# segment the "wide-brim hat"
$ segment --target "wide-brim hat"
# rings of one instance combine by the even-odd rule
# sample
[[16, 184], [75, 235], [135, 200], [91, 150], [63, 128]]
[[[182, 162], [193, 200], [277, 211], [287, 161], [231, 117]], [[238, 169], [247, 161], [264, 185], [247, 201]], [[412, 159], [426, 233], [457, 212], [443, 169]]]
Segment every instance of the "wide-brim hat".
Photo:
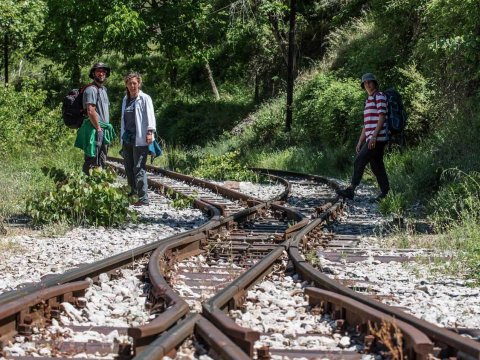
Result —
[[98, 62], [93, 65], [89, 72], [89, 77], [92, 79], [94, 79], [94, 71], [97, 69], [104, 69], [106, 72], [106, 77], [108, 78], [110, 75], [111, 69], [105, 64], [101, 62]]
[[377, 87], [378, 87], [378, 82], [375, 76], [371, 73], [366, 73], [362, 76], [361, 81], [361, 88], [363, 89], [365, 88], [364, 83], [367, 81], [373, 81], [375, 82]]

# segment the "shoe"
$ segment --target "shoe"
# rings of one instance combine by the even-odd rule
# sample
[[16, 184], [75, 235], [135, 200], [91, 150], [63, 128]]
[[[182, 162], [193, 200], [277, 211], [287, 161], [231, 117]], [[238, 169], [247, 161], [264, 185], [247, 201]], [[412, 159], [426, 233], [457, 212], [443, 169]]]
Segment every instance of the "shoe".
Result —
[[136, 207], [144, 206], [148, 206], [150, 204], [147, 202], [142, 201], [138, 201], [132, 204], [132, 205]]
[[347, 199], [353, 200], [354, 196], [354, 189], [350, 187], [346, 187], [348, 188], [336, 190], [336, 193], [344, 198], [349, 198]]

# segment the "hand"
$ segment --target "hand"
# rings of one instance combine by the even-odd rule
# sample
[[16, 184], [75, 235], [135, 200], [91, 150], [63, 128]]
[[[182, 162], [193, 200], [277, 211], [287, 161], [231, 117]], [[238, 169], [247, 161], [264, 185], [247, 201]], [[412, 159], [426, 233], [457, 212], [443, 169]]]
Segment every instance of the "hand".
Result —
[[368, 148], [370, 149], [374, 149], [376, 144], [377, 139], [375, 138], [377, 137], [373, 137], [369, 140], [368, 144]]
[[151, 132], [147, 132], [146, 139], [147, 146], [148, 145], [150, 145], [153, 141], [153, 133]]
[[362, 145], [361, 141], [360, 143], [359, 141], [356, 146], [356, 153], [358, 154], [360, 152]]
[[96, 146], [99, 147], [102, 145], [103, 141], [104, 133], [102, 129], [96, 131]]

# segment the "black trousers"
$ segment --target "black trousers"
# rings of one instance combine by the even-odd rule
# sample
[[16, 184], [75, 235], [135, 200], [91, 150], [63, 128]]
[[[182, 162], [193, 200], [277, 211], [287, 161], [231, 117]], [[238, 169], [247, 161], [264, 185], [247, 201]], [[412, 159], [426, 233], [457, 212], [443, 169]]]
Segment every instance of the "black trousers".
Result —
[[96, 148], [96, 150], [97, 156], [95, 157], [84, 156], [84, 162], [82, 170], [87, 175], [89, 175], [89, 170], [96, 167], [100, 167], [105, 170], [107, 157], [108, 147], [105, 143], [105, 141], [103, 141], [101, 146]]
[[368, 149], [368, 143], [366, 143], [362, 146], [360, 151], [357, 155], [354, 162], [354, 170], [352, 178], [351, 185], [355, 188], [359, 185], [364, 173], [365, 168], [369, 162], [372, 171], [376, 178], [381, 191], [383, 194], [387, 194], [389, 190], [389, 180], [385, 168], [383, 159], [385, 147], [388, 142], [377, 142], [374, 149]]

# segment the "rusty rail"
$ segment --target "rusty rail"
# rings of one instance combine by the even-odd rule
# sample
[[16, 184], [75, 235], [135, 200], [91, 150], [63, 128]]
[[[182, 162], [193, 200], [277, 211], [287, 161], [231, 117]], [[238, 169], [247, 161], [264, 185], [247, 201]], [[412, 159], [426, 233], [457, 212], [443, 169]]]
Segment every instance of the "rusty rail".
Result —
[[400, 330], [403, 337], [404, 348], [408, 352], [403, 354], [409, 359], [426, 360], [433, 351], [433, 344], [426, 335], [412, 326], [404, 322], [350, 298], [336, 293], [312, 287], [305, 288], [305, 294], [309, 296], [309, 304], [313, 306], [322, 306], [326, 312], [334, 314], [334, 320], [340, 319], [346, 321], [348, 326], [362, 326], [368, 334], [368, 324], [375, 323], [381, 326], [384, 321], [394, 325]]
[[413, 326], [428, 336], [437, 344], [446, 345], [443, 350], [442, 357], [456, 356], [460, 357], [464, 356], [476, 359], [480, 359], [480, 344], [470, 339], [461, 336], [450, 331], [427, 322], [396, 308], [384, 304], [354, 291], [332, 279], [315, 268], [304, 259], [299, 250], [299, 244], [309, 232], [327, 220], [322, 217], [317, 219], [298, 232], [291, 241], [288, 250], [291, 259], [297, 272], [301, 275], [303, 279], [309, 281], [319, 287], [346, 296], [391, 316]]
[[63, 302], [76, 302], [77, 298], [85, 295], [85, 289], [90, 286], [90, 281], [84, 280], [48, 288], [26, 296], [11, 302], [0, 305], [0, 344], [13, 337], [18, 333], [25, 335], [31, 335], [31, 329], [33, 325], [42, 321], [45, 317], [49, 318], [54, 307], [58, 306]]

